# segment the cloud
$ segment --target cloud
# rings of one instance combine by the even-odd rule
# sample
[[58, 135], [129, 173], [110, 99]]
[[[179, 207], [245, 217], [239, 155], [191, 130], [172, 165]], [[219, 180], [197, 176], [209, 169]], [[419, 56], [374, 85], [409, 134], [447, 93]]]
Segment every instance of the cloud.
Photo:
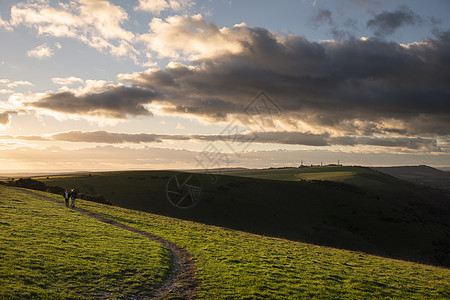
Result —
[[15, 92], [12, 90], [4, 89], [0, 89], [0, 94], [10, 94]]
[[353, 38], [351, 31], [356, 28], [356, 20], [352, 19], [353, 18], [348, 18], [343, 22], [341, 24], [337, 24], [333, 17], [333, 13], [328, 9], [321, 9], [316, 10], [312, 17], [308, 20], [308, 24], [312, 26], [316, 31], [321, 25], [326, 24], [331, 27], [330, 32], [334, 39], [339, 40], [347, 38]]
[[12, 81], [8, 79], [0, 79], [0, 83], [3, 84], [7, 85], [8, 88], [14, 88], [18, 86], [33, 86], [33, 84], [31, 82], [23, 80], [17, 81]]
[[396, 147], [408, 149], [413, 150], [417, 150], [429, 152], [440, 152], [442, 151], [438, 145], [436, 139], [424, 138], [393, 137], [384, 137], [344, 136], [339, 137], [333, 137], [329, 139], [329, 144], [348, 146], [366, 145], [370, 146], [391, 147]]
[[372, 19], [367, 22], [367, 27], [373, 30], [373, 31], [376, 36], [383, 37], [389, 35], [393, 33], [400, 28], [409, 25], [416, 25], [422, 23], [423, 19], [418, 15], [414, 13], [411, 9], [406, 6], [401, 6], [396, 10], [392, 12], [384, 11], [378, 14]]
[[169, 17], [165, 20], [157, 18], [153, 18], [149, 25], [150, 27], [150, 32], [139, 36], [139, 40], [145, 43], [149, 50], [156, 52], [161, 57], [179, 57], [183, 56], [187, 58], [194, 59], [210, 57], [225, 53], [239, 53], [244, 50], [243, 44], [248, 40], [250, 32], [244, 24], [240, 24], [236, 25], [232, 28], [225, 27], [220, 29], [213, 23], [207, 23], [205, 19], [200, 15], [189, 16], [191, 17], [173, 16]]
[[168, 9], [170, 6], [168, 2], [164, 0], [139, 0], [139, 3], [137, 7], [135, 7], [135, 10], [147, 11], [150, 12], [155, 15], [159, 15], [161, 11]]
[[[311, 42], [296, 35], [280, 36], [261, 28], [249, 28], [244, 25], [215, 31], [213, 40], [235, 41], [236, 51], [202, 52], [190, 66], [179, 63], [171, 63], [164, 69], [151, 69], [147, 71], [120, 75], [119, 79], [140, 88], [152, 89], [165, 96], [159, 101], [165, 103], [164, 112], [185, 116], [196, 116], [208, 121], [226, 120], [237, 115], [245, 116], [243, 109], [259, 90], [265, 90], [277, 100], [283, 109], [282, 122], [296, 126], [304, 124], [316, 131], [338, 131], [344, 134], [365, 134], [401, 132], [411, 134], [450, 134], [450, 101], [449, 74], [450, 31], [434, 39], [429, 39], [407, 45], [402, 45], [375, 39]], [[193, 36], [193, 40], [205, 34], [205, 28], [214, 28], [213, 24], [207, 24], [197, 16], [197, 22], [187, 17], [187, 24], [180, 20], [176, 22], [164, 22], [163, 26], [168, 26], [174, 37], [178, 32], [182, 41], [185, 34], [180, 23], [191, 26], [187, 36]], [[178, 52], [189, 53], [193, 51], [190, 44], [168, 45], [166, 55], [178, 56]], [[218, 44], [214, 42], [212, 48]]]
[[8, 31], [12, 31], [13, 29], [13, 27], [9, 24], [10, 23], [4, 20], [0, 17], [0, 28], [2, 28]]
[[369, 146], [405, 149], [412, 150], [434, 152], [442, 152], [436, 139], [426, 138], [417, 138], [395, 137], [385, 136], [381, 137], [355, 136], [331, 136], [328, 134], [314, 134], [310, 132], [289, 132], [285, 131], [273, 132], [249, 132], [230, 134], [229, 133], [204, 135], [200, 134], [190, 134], [184, 135], [174, 134], [170, 135], [164, 134], [155, 134], [139, 133], [135, 134], [100, 131], [87, 132], [77, 131], [56, 133], [44, 136], [0, 136], [0, 139], [11, 139], [33, 141], [58, 141], [88, 143], [122, 144], [125, 143], [161, 143], [167, 141], [181, 141], [210, 142], [214, 143], [219, 142], [226, 143], [233, 147], [237, 144], [246, 143], [290, 145], [313, 146], [317, 147], [338, 145], [341, 146]]
[[163, 11], [170, 9], [174, 11], [187, 11], [191, 7], [195, 5], [195, 2], [188, 0], [171, 0], [165, 1], [167, 0], [139, 0], [138, 6], [134, 8], [135, 10], [146, 11], [151, 13], [155, 15], [159, 15]]
[[78, 131], [70, 131], [72, 132], [58, 133], [54, 134], [49, 137], [53, 140], [59, 141], [78, 142], [85, 142], [114, 144], [129, 143], [144, 143], [161, 142], [159, 135], [141, 133], [139, 134], [113, 133], [104, 131], [84, 132]]
[[152, 68], [145, 71], [119, 75], [118, 79], [126, 86], [111, 85], [106, 87], [96, 87], [37, 95], [32, 100], [23, 102], [25, 106], [68, 114], [85, 115], [99, 115], [103, 118], [115, 119], [129, 116], [150, 115], [149, 109], [158, 114], [168, 114], [198, 119], [204, 122], [228, 122], [238, 118], [250, 126], [256, 125], [254, 118], [245, 113], [246, 107], [259, 91], [264, 90], [277, 102], [282, 111], [278, 116], [272, 116], [265, 131], [295, 131], [334, 136], [398, 136], [419, 138], [428, 136], [447, 137], [450, 133], [450, 55], [450, 31], [442, 33], [437, 37], [405, 45], [372, 38], [334, 41], [313, 42], [296, 35], [279, 35], [262, 28], [250, 28], [243, 24], [229, 28], [218, 28], [198, 15], [190, 17], [176, 17], [155, 21], [155, 39], [165, 43], [151, 45], [162, 55], [172, 58], [187, 56], [192, 60], [187, 64], [172, 61], [164, 68]]
[[36, 30], [39, 35], [46, 35], [58, 37], [65, 37], [77, 39], [103, 53], [109, 53], [115, 56], [127, 56], [134, 58], [137, 52], [130, 43], [134, 38], [134, 34], [122, 28], [122, 26], [128, 19], [128, 15], [124, 9], [105, 0], [79, 0], [66, 3], [60, 3], [55, 7], [51, 7], [48, 1], [19, 3], [11, 7], [11, 19], [10, 23], [13, 27], [24, 26], [30, 27]]
[[115, 133], [103, 131], [85, 132], [75, 131], [53, 134], [49, 136], [50, 140], [76, 142], [86, 142], [114, 144], [123, 143], [149, 143], [167, 141], [189, 141], [212, 142], [228, 142], [232, 141], [236, 142], [252, 140], [257, 143], [272, 143], [298, 145], [323, 146], [328, 145], [326, 139], [328, 135], [315, 135], [310, 133], [290, 132], [268, 132], [248, 133], [233, 135], [201, 135], [197, 134], [187, 135], [172, 135], [150, 134], [141, 133], [137, 134], [119, 133]]
[[1, 113], [0, 114], [0, 125], [5, 126], [9, 124], [11, 120], [11, 117], [9, 113], [5, 112]]
[[318, 9], [314, 14], [309, 20], [308, 23], [310, 24], [316, 29], [322, 25], [324, 23], [326, 23], [330, 25], [334, 25], [334, 22], [332, 16], [332, 12], [328, 9]]
[[66, 86], [78, 83], [84, 83], [84, 81], [80, 78], [72, 76], [68, 77], [62, 78], [57, 77], [51, 79], [53, 83], [60, 85]]
[[34, 57], [40, 60], [51, 57], [54, 53], [52, 49], [46, 44], [45, 43], [27, 52], [27, 56], [32, 57]]
[[78, 92], [70, 90], [60, 92], [43, 94], [29, 100], [25, 99], [23, 103], [28, 107], [37, 108], [64, 114], [72, 115], [76, 115], [80, 117], [86, 116], [90, 116], [114, 119], [125, 119], [128, 115], [135, 116], [143, 115], [144, 116], [152, 116], [152, 113], [144, 106], [152, 101], [156, 94], [150, 90], [132, 87], [107, 85], [109, 86], [97, 88], [91, 88], [88, 93]]

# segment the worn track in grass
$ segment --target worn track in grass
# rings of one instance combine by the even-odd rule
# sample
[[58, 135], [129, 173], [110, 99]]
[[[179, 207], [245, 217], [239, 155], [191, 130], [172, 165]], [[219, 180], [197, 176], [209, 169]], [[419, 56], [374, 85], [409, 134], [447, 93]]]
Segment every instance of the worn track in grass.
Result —
[[[152, 298], [159, 299], [170, 297], [175, 297], [183, 299], [195, 299], [195, 293], [197, 285], [195, 278], [195, 266], [190, 253], [176, 244], [157, 236], [147, 232], [139, 230], [130, 226], [126, 225], [105, 217], [80, 208], [75, 207], [73, 209], [83, 214], [108, 224], [139, 234], [162, 245], [172, 253], [172, 259], [173, 263], [170, 275], [163, 284], [163, 285], [156, 290]], [[58, 201], [48, 197], [37, 194], [29, 190], [14, 188], [15, 189], [28, 194], [50, 201], [59, 205], [64, 206], [64, 203]]]

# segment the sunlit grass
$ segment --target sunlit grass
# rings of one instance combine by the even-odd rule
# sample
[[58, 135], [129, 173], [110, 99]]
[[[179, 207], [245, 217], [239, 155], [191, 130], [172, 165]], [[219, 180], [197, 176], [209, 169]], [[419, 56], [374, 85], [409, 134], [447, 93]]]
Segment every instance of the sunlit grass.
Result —
[[171, 253], [158, 244], [136, 234], [105, 224], [74, 211], [47, 201], [0, 185], [0, 235], [1, 239], [0, 250], [0, 299], [63, 298], [128, 298], [149, 295], [158, 287], [167, 276], [171, 266]]
[[[158, 235], [180, 245], [192, 253], [197, 267], [197, 274], [200, 285], [198, 296], [205, 299], [299, 298], [382, 299], [392, 298], [415, 299], [444, 299], [450, 297], [450, 270], [431, 266], [373, 256], [362, 253], [317, 246], [308, 244], [250, 234], [171, 218], [83, 201], [79, 201], [83, 208], [101, 214], [129, 225]], [[62, 200], [58, 196], [47, 194], [55, 199]]]

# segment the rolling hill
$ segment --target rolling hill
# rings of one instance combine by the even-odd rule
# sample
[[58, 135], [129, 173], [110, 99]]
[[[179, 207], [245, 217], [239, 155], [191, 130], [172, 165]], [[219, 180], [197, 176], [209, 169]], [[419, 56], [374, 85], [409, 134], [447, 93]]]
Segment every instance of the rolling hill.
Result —
[[438, 189], [444, 190], [450, 194], [450, 173], [427, 166], [423, 165], [418, 166], [413, 166], [391, 167], [373, 167], [372, 169], [380, 172], [385, 173], [398, 178], [404, 180], [418, 184], [431, 187]]
[[[337, 249], [258, 235], [142, 212], [80, 200], [78, 206], [85, 210], [149, 233], [155, 234], [176, 244], [190, 252], [196, 264], [196, 277], [200, 284], [195, 294], [198, 299], [255, 299], [268, 298], [275, 299], [298, 298], [319, 299], [330, 298], [351, 299], [445, 299], [450, 297], [450, 270], [443, 268], [384, 258], [357, 252]], [[140, 236], [119, 230], [103, 228], [106, 224], [87, 219], [78, 213], [42, 199], [0, 185], [0, 212], [9, 218], [0, 225], [15, 235], [5, 234], [9, 242], [1, 246], [2, 256], [8, 258], [0, 270], [0, 298], [25, 298], [30, 295], [35, 298], [77, 298], [75, 292], [68, 294], [67, 290], [78, 291], [80, 297], [91, 297], [105, 288], [115, 289], [116, 295], [105, 294], [105, 298], [128, 298], [117, 293], [132, 288], [136, 294], [147, 289], [147, 285], [156, 286], [160, 281], [154, 272], [163, 271], [168, 262], [157, 255], [153, 260], [152, 253], [158, 253], [158, 247], [141, 240]], [[58, 257], [58, 253], [70, 253], [75, 242], [90, 246], [78, 248], [76, 264], [67, 269], [60, 268], [48, 257]], [[117, 268], [108, 268], [98, 274], [82, 268], [94, 264], [100, 264], [112, 253], [117, 253], [118, 257], [110, 258]], [[68, 272], [69, 278], [74, 279], [93, 274], [92, 280], [76, 280], [66, 287], [67, 280], [63, 272]], [[20, 297], [11, 297], [11, 288], [18, 286], [31, 294], [12, 294]], [[33, 193], [62, 201], [61, 196], [37, 191]], [[71, 230], [66, 224], [74, 217], [79, 225]], [[129, 249], [126, 243], [143, 243], [133, 249]], [[138, 269], [120, 270], [127, 266], [134, 266]], [[18, 249], [30, 249], [17, 256]], [[123, 282], [124, 286], [115, 286], [113, 281]], [[63, 265], [72, 260], [61, 257]], [[58, 286], [49, 293], [47, 286]], [[151, 255], [144, 260], [138, 255]], [[131, 280], [126, 280], [127, 276], [136, 276]], [[61, 239], [65, 239], [68, 243], [61, 243]], [[46, 246], [56, 244], [57, 248]]]
[[[219, 175], [195, 174], [202, 187], [202, 198], [198, 205], [188, 209], [177, 209], [167, 201], [166, 190], [169, 181], [176, 173], [172, 171], [140, 171], [91, 173], [37, 178], [47, 184], [69, 188], [74, 187], [88, 194], [101, 194], [114, 205], [137, 210], [270, 236], [365, 252], [385, 256], [450, 267], [450, 201], [444, 194], [424, 188], [367, 168], [356, 167], [328, 166], [320, 167], [230, 171]], [[177, 173], [181, 182], [190, 173]]]

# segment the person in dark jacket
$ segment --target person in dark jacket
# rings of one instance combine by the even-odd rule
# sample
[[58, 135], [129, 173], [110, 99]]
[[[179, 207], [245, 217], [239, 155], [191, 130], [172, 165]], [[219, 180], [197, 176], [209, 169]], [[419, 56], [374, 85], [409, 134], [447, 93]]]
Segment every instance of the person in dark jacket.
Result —
[[66, 207], [69, 207], [69, 203], [70, 195], [69, 191], [66, 189], [63, 195], [65, 200], [65, 203]]
[[75, 206], [75, 202], [77, 195], [77, 193], [75, 189], [72, 189], [70, 194], [71, 200], [71, 208], [74, 208]]

